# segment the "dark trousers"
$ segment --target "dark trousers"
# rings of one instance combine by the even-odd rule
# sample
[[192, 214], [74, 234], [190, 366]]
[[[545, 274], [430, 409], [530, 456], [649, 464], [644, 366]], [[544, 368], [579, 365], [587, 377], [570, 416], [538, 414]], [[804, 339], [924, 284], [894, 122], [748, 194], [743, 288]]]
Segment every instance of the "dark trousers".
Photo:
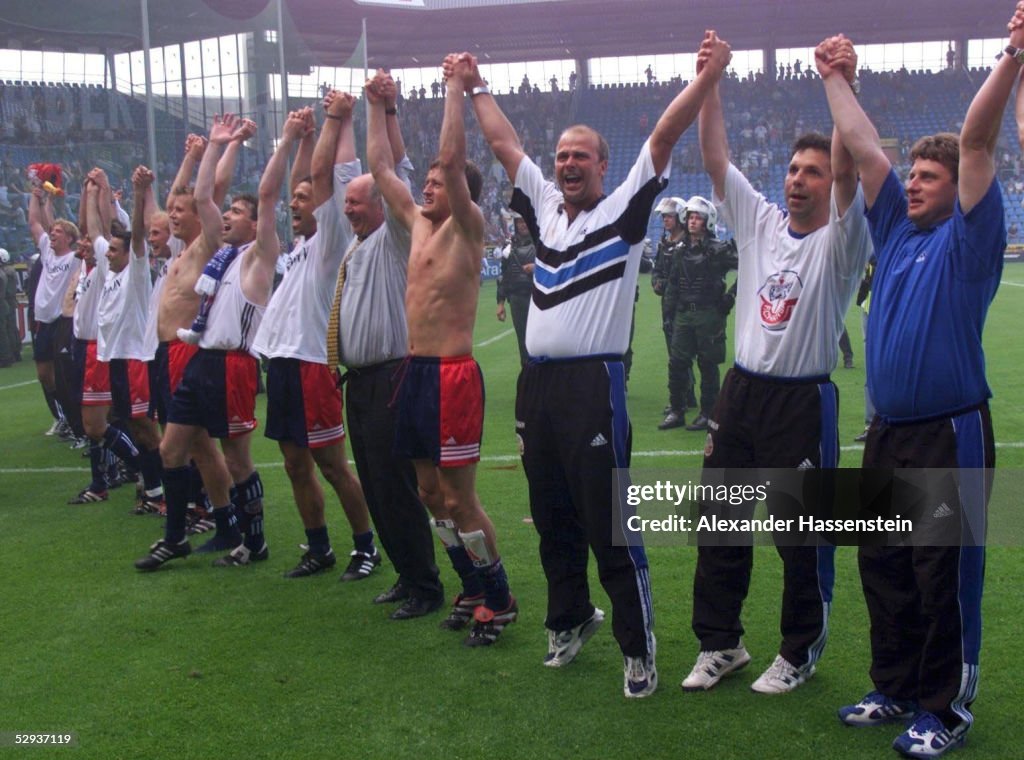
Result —
[[[717, 403], [712, 413], [704, 461], [705, 469], [730, 469], [730, 483], [739, 480], [758, 481], [758, 467], [787, 468], [834, 468], [838, 463], [837, 391], [827, 377], [794, 383], [761, 377], [733, 368], [727, 374]], [[783, 637], [779, 652], [794, 667], [810, 666], [819, 659], [825, 647], [834, 580], [834, 547], [776, 546], [784, 567], [783, 591], [780, 629]], [[752, 546], [714, 546], [699, 544], [695, 578], [692, 625], [703, 652], [738, 647], [744, 631], [740, 617], [749, 586], [753, 561]], [[779, 496], [768, 491], [769, 512]], [[702, 514], [714, 511], [715, 505], [701, 503]]]
[[[981, 632], [981, 603], [985, 563], [984, 536], [991, 469], [996, 463], [989, 407], [985, 406], [953, 417], [908, 425], [888, 425], [877, 416], [869, 431], [864, 454], [864, 468], [885, 470], [900, 467], [933, 468], [961, 468], [959, 486], [943, 493], [941, 501], [953, 512], [944, 519], [960, 532], [962, 545], [916, 545], [908, 547], [863, 546], [858, 554], [861, 579], [871, 623], [871, 677], [876, 689], [891, 698], [917, 700], [922, 708], [935, 714], [949, 729], [973, 722], [970, 708], [977, 694]], [[892, 495], [904, 516], [908, 505], [897, 492]], [[927, 504], [925, 516], [936, 513], [934, 503]], [[920, 522], [915, 520], [915, 534]]]
[[528, 291], [524, 293], [510, 293], [507, 297], [511, 313], [513, 325], [517, 339], [521, 365], [525, 365], [529, 358], [525, 345], [525, 340], [531, 293]]
[[84, 429], [81, 413], [81, 391], [76, 389], [76, 372], [73, 354], [75, 347], [72, 317], [59, 317], [56, 323], [54, 357], [55, 395], [63, 410], [68, 423], [77, 437], [84, 437]]
[[696, 358], [701, 377], [699, 412], [709, 415], [717, 399], [720, 387], [719, 365], [725, 360], [725, 337], [726, 317], [716, 308], [695, 310], [681, 309], [675, 314], [670, 352], [669, 373], [670, 406], [678, 411], [686, 408], [687, 397], [694, 395], [692, 363]]
[[631, 429], [625, 406], [625, 383], [622, 362], [596, 359], [528, 363], [519, 377], [516, 405], [516, 432], [521, 442], [522, 461], [529, 484], [531, 513], [540, 538], [540, 557], [548, 586], [546, 628], [557, 631], [568, 630], [594, 614], [587, 577], [588, 545], [596, 559], [600, 581], [611, 601], [613, 633], [624, 655], [641, 657], [653, 649], [653, 611], [646, 554], [642, 545], [625, 546], [620, 533], [626, 505], [614, 490], [614, 468], [628, 468], [631, 443]]
[[435, 560], [433, 536], [425, 507], [419, 498], [415, 471], [411, 461], [393, 455], [395, 432], [395, 410], [389, 406], [397, 386], [394, 377], [401, 361], [396, 361], [348, 371], [346, 378], [346, 404], [349, 441], [370, 514], [382, 545], [392, 562], [401, 581], [414, 597], [430, 599], [442, 596], [443, 590]]

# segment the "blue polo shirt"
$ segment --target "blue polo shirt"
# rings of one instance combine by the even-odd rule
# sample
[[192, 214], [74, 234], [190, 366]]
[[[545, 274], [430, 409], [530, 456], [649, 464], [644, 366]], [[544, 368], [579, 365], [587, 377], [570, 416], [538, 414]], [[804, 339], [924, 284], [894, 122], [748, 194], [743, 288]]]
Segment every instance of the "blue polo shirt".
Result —
[[1001, 278], [1006, 235], [1002, 193], [995, 178], [980, 202], [965, 216], [957, 199], [953, 216], [933, 227], [920, 229], [907, 219], [907, 203], [904, 188], [892, 170], [867, 216], [878, 259], [873, 281], [866, 345], [869, 392], [879, 414], [888, 421], [903, 422], [946, 416], [981, 403], [993, 395], [986, 381], [982, 334], [987, 311]]

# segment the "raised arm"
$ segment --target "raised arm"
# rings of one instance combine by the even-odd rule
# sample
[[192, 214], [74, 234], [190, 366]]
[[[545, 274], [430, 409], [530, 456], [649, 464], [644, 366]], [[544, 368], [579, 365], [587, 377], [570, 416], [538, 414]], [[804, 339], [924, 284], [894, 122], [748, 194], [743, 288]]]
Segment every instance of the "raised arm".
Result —
[[101, 169], [96, 167], [88, 172], [88, 178], [91, 182], [95, 183], [99, 190], [99, 200], [98, 217], [100, 225], [99, 229], [93, 229], [92, 221], [90, 220], [91, 239], [95, 240], [97, 235], [109, 238], [113, 216], [113, 197], [107, 174]]
[[385, 111], [388, 140], [391, 146], [393, 160], [396, 167], [406, 154], [406, 150], [398, 119], [397, 108], [398, 93], [396, 84], [390, 75], [382, 82], [382, 90], [385, 100]]
[[883, 151], [877, 130], [861, 107], [850, 85], [849, 72], [855, 71], [856, 59], [852, 44], [844, 35], [838, 35], [822, 42], [815, 50], [815, 63], [822, 77], [835, 128], [844, 147], [851, 155], [863, 186], [867, 207], [872, 206], [891, 168], [891, 163]]
[[300, 111], [306, 115], [305, 130], [299, 142], [298, 148], [292, 163], [292, 168], [289, 183], [289, 194], [294, 193], [295, 188], [304, 180], [311, 176], [311, 165], [316, 135], [315, 123], [312, 108], [305, 108]]
[[43, 207], [45, 192], [41, 187], [32, 187], [29, 198], [28, 218], [30, 230], [34, 243], [38, 247], [41, 236], [50, 228], [47, 224], [46, 214]]
[[146, 256], [146, 235], [148, 219], [151, 214], [147, 214], [147, 209], [152, 207], [155, 202], [153, 190], [154, 175], [147, 167], [140, 165], [134, 171], [132, 175], [132, 182], [134, 202], [131, 220], [131, 243], [133, 252], [137, 258]]
[[232, 183], [239, 153], [245, 141], [251, 138], [257, 132], [256, 123], [248, 119], [240, 119], [232, 135], [216, 168], [213, 198], [218, 208], [222, 207]]
[[[719, 88], [721, 73], [712, 83], [703, 101], [698, 120], [699, 140], [704, 168], [712, 180], [715, 197], [723, 198], [725, 194], [725, 181], [729, 163], [729, 149]], [[702, 42], [697, 65], [699, 72], [703, 73], [704, 63], [711, 55], [717, 36], [713, 31], [709, 31]]]
[[369, 115], [367, 131], [367, 152], [370, 169], [376, 184], [383, 198], [393, 213], [410, 232], [418, 216], [419, 210], [407, 185], [397, 176], [386, 127], [385, 100], [381, 83], [386, 74], [379, 70], [377, 75], [366, 83], [365, 91], [369, 107]]
[[731, 59], [731, 52], [728, 44], [711, 31], [707, 31], [701, 47], [697, 77], [675, 97], [658, 120], [651, 135], [650, 148], [653, 165], [657, 174], [661, 175], [669, 164], [672, 150], [680, 137], [696, 118], [707, 95], [716, 89], [718, 81]]
[[201, 160], [207, 143], [205, 138], [195, 134], [189, 134], [186, 140], [184, 155], [180, 166], [172, 184], [169, 195], [165, 202], [165, 208], [171, 208], [171, 199], [175, 191], [183, 189], [190, 185], [194, 171]]
[[240, 121], [234, 114], [226, 114], [222, 116], [218, 114], [214, 118], [213, 124], [210, 130], [209, 141], [200, 164], [195, 187], [194, 196], [202, 229], [202, 236], [207, 256], [211, 256], [221, 245], [223, 224], [221, 210], [214, 196], [215, 174], [218, 174], [218, 162]]
[[98, 240], [105, 237], [103, 223], [101, 218], [102, 196], [101, 188], [91, 177], [87, 179], [84, 191], [86, 198], [86, 223], [90, 233], [89, 238], [94, 244]]
[[282, 129], [282, 134], [275, 151], [265, 168], [259, 185], [258, 198], [256, 243], [258, 256], [272, 257], [271, 266], [275, 263], [280, 250], [280, 243], [277, 235], [275, 210], [281, 195], [281, 189], [287, 169], [287, 164], [293, 145], [300, 141], [307, 128], [307, 121], [303, 111], [292, 111], [288, 116]]
[[[486, 83], [480, 74], [476, 58], [468, 53], [461, 53], [454, 62], [446, 58], [444, 66], [444, 73], [450, 84], [453, 75], [462, 79], [463, 91], [469, 93], [478, 123], [492, 151], [504, 168], [510, 180], [514, 183], [519, 165], [525, 154], [517, 134], [489, 91], [477, 91], [486, 87]], [[456, 67], [457, 62], [462, 65]]]
[[[464, 117], [464, 103], [465, 95], [462, 78], [454, 76], [447, 80], [444, 114], [440, 137], [438, 161], [442, 172], [453, 222], [461, 228], [470, 240], [483, 242], [483, 214], [472, 199], [466, 176], [466, 143]], [[451, 54], [445, 59], [457, 67], [466, 67], [466, 62], [458, 62], [458, 55]]]
[[[960, 135], [958, 194], [961, 209], [967, 213], [984, 197], [995, 175], [995, 152], [1004, 111], [1015, 81], [1019, 76], [1022, 65], [1016, 56], [1003, 55], [975, 95], [968, 109]], [[1010, 33], [1009, 46], [1019, 49], [1024, 48], [1024, 3], [1017, 3], [1015, 11], [1007, 26]]]
[[312, 164], [312, 184], [314, 205], [318, 207], [331, 198], [334, 192], [334, 165], [355, 160], [355, 143], [353, 121], [354, 98], [347, 93], [332, 90], [324, 97], [324, 104], [326, 119], [313, 153]]

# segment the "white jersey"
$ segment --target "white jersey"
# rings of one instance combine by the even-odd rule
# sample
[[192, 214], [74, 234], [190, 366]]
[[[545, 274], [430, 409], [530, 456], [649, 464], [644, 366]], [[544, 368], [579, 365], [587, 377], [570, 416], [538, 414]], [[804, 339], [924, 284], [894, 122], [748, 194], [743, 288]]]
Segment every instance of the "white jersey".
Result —
[[756, 191], [738, 169], [730, 164], [726, 178], [725, 199], [715, 198], [716, 205], [736, 238], [739, 259], [735, 324], [735, 364], [754, 373], [775, 377], [800, 378], [829, 375], [838, 361], [838, 340], [844, 328], [845, 316], [858, 286], [872, 249], [861, 186], [846, 213], [840, 218], [833, 191], [828, 224], [802, 237], [790, 232], [787, 213]]
[[[170, 264], [185, 250], [185, 242], [173, 235], [169, 240], [170, 255], [161, 266], [156, 279], [153, 285], [148, 308], [143, 344], [143, 352], [146, 361], [151, 361], [155, 356], [159, 343], [157, 328], [158, 315], [160, 298]], [[151, 247], [146, 243], [147, 259], [151, 254]]]
[[252, 346], [252, 341], [258, 331], [265, 307], [248, 301], [243, 294], [241, 284], [241, 264], [252, 248], [253, 242], [241, 247], [238, 254], [223, 275], [208, 317], [206, 329], [201, 335], [199, 346], [204, 349], [244, 351], [256, 356]]
[[511, 208], [523, 216], [537, 244], [533, 291], [528, 316], [525, 344], [532, 357], [568, 358], [595, 355], [623, 355], [628, 348], [630, 327], [643, 243], [654, 200], [667, 184], [669, 166], [656, 175], [647, 141], [624, 182], [589, 210], [582, 211], [570, 222], [563, 210], [563, 197], [556, 185], [546, 180], [534, 162], [524, 156], [517, 170]]
[[64, 297], [79, 269], [75, 266], [80, 260], [70, 251], [63, 255], [57, 256], [51, 247], [49, 235], [44, 232], [40, 237], [38, 245], [42, 267], [42, 272], [36, 291], [34, 305], [34, 316], [38, 322], [48, 324], [57, 320], [62, 314], [62, 306]]
[[85, 262], [81, 262], [81, 266], [76, 294], [76, 300], [73, 318], [73, 334], [76, 339], [94, 341], [98, 339], [98, 305], [106, 272], [108, 271], [106, 253], [108, 249], [108, 243], [104, 238], [100, 238], [92, 244], [96, 263], [88, 272]]
[[98, 310], [99, 334], [97, 346], [97, 358], [102, 361], [110, 361], [116, 359], [130, 359], [145, 360], [144, 341], [146, 318], [152, 286], [147, 255], [138, 256], [129, 251], [127, 266], [119, 272], [107, 271], [104, 282]]
[[334, 165], [334, 194], [314, 211], [317, 224], [317, 232], [306, 240], [298, 241], [292, 252], [283, 257], [284, 276], [270, 300], [253, 346], [254, 351], [270, 358], [292, 358], [314, 363], [327, 364], [326, 338], [329, 314], [333, 301], [340, 264], [351, 235], [342, 213], [348, 181], [361, 174], [361, 163], [356, 161]]

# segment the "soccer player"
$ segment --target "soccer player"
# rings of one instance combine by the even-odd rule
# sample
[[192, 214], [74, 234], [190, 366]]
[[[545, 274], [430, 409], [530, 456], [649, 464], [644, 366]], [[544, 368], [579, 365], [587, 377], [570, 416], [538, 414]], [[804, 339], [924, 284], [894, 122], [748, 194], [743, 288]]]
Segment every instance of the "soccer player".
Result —
[[[851, 159], [838, 136], [802, 135], [794, 144], [784, 186], [785, 210], [767, 201], [731, 163], [717, 78], [700, 114], [700, 144], [705, 169], [712, 180], [715, 204], [734, 232], [738, 250], [735, 346], [735, 365], [727, 373], [709, 421], [704, 460], [704, 470], [746, 471], [748, 476], [757, 467], [808, 469], [835, 468], [838, 461], [837, 391], [829, 376], [838, 361], [838, 337], [871, 248], [863, 213], [863, 200]], [[713, 546], [704, 541], [699, 545], [693, 597], [692, 628], [700, 643], [700, 654], [681, 686], [688, 692], [712, 689], [724, 675], [744, 667], [751, 659], [742, 641], [741, 609], [749, 588], [753, 559], [752, 545]], [[834, 547], [783, 545], [776, 545], [784, 566], [781, 620], [782, 643], [773, 662], [750, 687], [756, 692], [771, 694], [792, 691], [812, 676], [826, 643], [834, 573]], [[709, 30], [698, 57], [698, 71], [717, 43], [717, 34]], [[700, 506], [703, 513], [723, 505], [704, 501]]]
[[366, 93], [370, 106], [368, 157], [373, 176], [388, 206], [412, 236], [406, 296], [409, 354], [399, 392], [396, 452], [414, 461], [421, 497], [430, 511], [445, 545], [463, 545], [478, 572], [485, 598], [473, 611], [474, 623], [464, 643], [470, 647], [492, 645], [506, 627], [517, 619], [518, 611], [498, 550], [493, 526], [476, 495], [475, 480], [483, 423], [483, 378], [471, 354], [483, 252], [484, 217], [476, 204], [483, 182], [478, 169], [466, 160], [463, 81], [449, 77], [438, 157], [429, 169], [423, 192], [423, 207], [417, 206], [408, 187], [395, 172], [393, 154], [384, 123], [386, 102], [380, 76], [367, 83]]
[[[327, 325], [338, 269], [345, 251], [341, 207], [349, 180], [358, 173], [352, 125], [352, 96], [332, 90], [324, 97], [325, 123], [311, 155], [301, 149], [294, 165], [291, 198], [293, 229], [301, 238], [285, 261], [285, 275], [271, 300], [253, 346], [256, 352], [269, 358], [267, 381], [268, 403], [267, 436], [278, 441], [308, 542], [308, 551], [287, 577], [305, 577], [328, 569], [336, 564], [325, 521], [323, 492], [316, 475], [318, 468], [334, 489], [351, 525], [355, 547], [342, 581], [365, 579], [380, 562], [361, 485], [347, 464], [341, 394], [332, 368], [327, 365]], [[315, 131], [311, 107], [290, 114], [284, 128], [289, 143], [310, 143]]]
[[1003, 199], [995, 169], [995, 154], [1004, 109], [1024, 63], [1024, 3], [1018, 3], [1009, 24], [1009, 45], [969, 105], [959, 137], [945, 132], [920, 138], [911, 148], [911, 170], [902, 184], [881, 147], [879, 135], [845, 81], [857, 65], [852, 43], [842, 35], [825, 40], [814, 52], [835, 123], [853, 156], [863, 181], [870, 227], [877, 251], [867, 342], [868, 386], [877, 411], [865, 444], [863, 467], [877, 471], [901, 467], [958, 469], [958, 486], [946, 494], [933, 516], [954, 526], [958, 539], [942, 545], [862, 546], [857, 554], [871, 625], [871, 679], [875, 688], [858, 703], [839, 709], [840, 720], [849, 725], [880, 725], [891, 721], [910, 722], [892, 746], [907, 757], [937, 757], [961, 745], [973, 723], [972, 705], [978, 689], [988, 484], [983, 470], [994, 467], [995, 455], [982, 338], [985, 317], [1000, 281], [1006, 237]]
[[655, 198], [667, 185], [672, 147], [696, 117], [705, 94], [730, 59], [729, 46], [720, 42], [704, 73], [674, 98], [657, 123], [625, 181], [607, 196], [603, 187], [610, 149], [603, 137], [589, 126], [575, 125], [562, 132], [555, 151], [555, 183], [545, 181], [542, 171], [524, 152], [515, 131], [491, 95], [469, 53], [460, 56], [453, 74], [470, 93], [477, 119], [492, 150], [515, 185], [511, 209], [522, 215], [538, 245], [533, 293], [527, 325], [526, 347], [531, 358], [520, 374], [516, 405], [516, 429], [530, 491], [531, 513], [540, 538], [540, 555], [548, 585], [548, 651], [543, 664], [558, 668], [572, 661], [605, 617], [591, 602], [587, 576], [588, 544], [595, 555], [601, 580], [612, 601], [614, 633], [624, 657], [624, 695], [628, 698], [645, 698], [657, 689], [653, 619], [647, 559], [642, 543], [632, 536], [629, 545], [616, 540], [616, 509], [625, 507], [616, 496], [613, 470], [628, 467], [631, 442], [622, 358], [628, 347], [631, 317], [646, 228]]

